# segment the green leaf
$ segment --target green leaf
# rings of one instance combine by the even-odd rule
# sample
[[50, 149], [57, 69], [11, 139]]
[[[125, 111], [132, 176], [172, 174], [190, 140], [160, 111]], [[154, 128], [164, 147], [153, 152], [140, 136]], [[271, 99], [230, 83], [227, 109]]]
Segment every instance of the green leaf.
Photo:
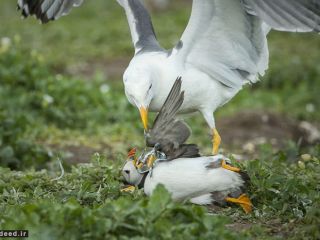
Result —
[[3, 147], [1, 150], [0, 148], [0, 158], [2, 158], [6, 160], [6, 159], [10, 159], [14, 157], [14, 151], [12, 147], [10, 146], [6, 146], [7, 147]]
[[150, 212], [151, 215], [155, 218], [159, 217], [160, 214], [166, 209], [168, 205], [171, 201], [171, 196], [170, 194], [165, 187], [161, 184], [159, 184], [154, 190], [150, 198], [150, 200], [148, 204], [148, 208]]

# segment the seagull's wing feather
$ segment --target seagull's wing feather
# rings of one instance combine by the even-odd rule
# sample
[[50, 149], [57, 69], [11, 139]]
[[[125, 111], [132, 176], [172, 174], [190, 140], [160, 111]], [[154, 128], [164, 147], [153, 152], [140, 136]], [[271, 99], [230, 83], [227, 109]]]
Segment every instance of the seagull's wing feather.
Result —
[[177, 112], [181, 106], [183, 102], [184, 98], [184, 92], [181, 92], [181, 78], [178, 78], [175, 82], [165, 102], [157, 115], [152, 127], [147, 134], [146, 142], [148, 146], [154, 145], [161, 142], [172, 142], [176, 144], [181, 144], [185, 142], [190, 135], [190, 130], [186, 124], [182, 121], [178, 121], [175, 119]]
[[268, 67], [269, 56], [266, 36], [271, 27], [280, 30], [297, 30], [304, 31], [319, 30], [319, 0], [193, 0], [192, 12], [188, 25], [181, 38], [181, 40], [173, 50], [170, 57], [187, 69], [193, 68], [197, 69], [203, 73], [229, 87], [236, 88], [241, 88], [244, 83], [257, 81], [259, 76], [262, 76]]
[[308, 32], [313, 31], [320, 32], [320, 0], [243, 0], [244, 4], [247, 9], [249, 13], [254, 14], [258, 16], [264, 21], [272, 28], [276, 30], [282, 31], [303, 32]]
[[150, 16], [148, 12], [140, 0], [117, 0], [120, 5], [125, 9], [131, 33], [132, 39], [135, 49], [136, 54], [145, 51], [163, 51], [159, 44], [157, 40], [151, 20]]
[[216, 80], [229, 87], [240, 88], [247, 80], [255, 81], [258, 74], [263, 74], [268, 65], [268, 51], [266, 39], [266, 34], [262, 26], [262, 22], [258, 17], [247, 14], [240, 0], [193, 0], [192, 13], [188, 25], [181, 38], [180, 42], [173, 50], [171, 56], [176, 61], [182, 64], [186, 69], [195, 68]]
[[18, 10], [21, 10], [24, 17], [32, 16], [33, 15], [43, 23], [46, 23], [52, 20], [55, 20], [67, 14], [71, 11], [72, 7], [77, 7], [81, 5], [83, 1], [84, 0], [18, 0], [17, 4], [18, 8]]
[[179, 157], [194, 157], [199, 156], [199, 151], [196, 145], [184, 144], [192, 132], [185, 122], [175, 119], [177, 113], [183, 102], [184, 98], [184, 92], [181, 92], [181, 78], [178, 78], [175, 82], [166, 100], [157, 116], [151, 129], [146, 134], [146, 143], [148, 147], [153, 147], [157, 144], [160, 144], [161, 150], [166, 154], [169, 159], [173, 159]]

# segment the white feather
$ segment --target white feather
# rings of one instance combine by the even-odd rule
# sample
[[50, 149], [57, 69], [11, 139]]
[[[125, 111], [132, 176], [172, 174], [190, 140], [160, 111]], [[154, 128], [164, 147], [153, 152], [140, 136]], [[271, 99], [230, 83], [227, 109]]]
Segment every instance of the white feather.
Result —
[[180, 201], [197, 197], [216, 191], [227, 191], [231, 189], [239, 188], [243, 185], [243, 181], [238, 173], [227, 170], [223, 168], [209, 169], [207, 167], [211, 162], [220, 158], [219, 157], [208, 157], [192, 158], [178, 159], [168, 162], [160, 162], [154, 169], [151, 176], [149, 173], [145, 183], [144, 190], [147, 195], [151, 195], [158, 184], [163, 184], [172, 195], [172, 199]]

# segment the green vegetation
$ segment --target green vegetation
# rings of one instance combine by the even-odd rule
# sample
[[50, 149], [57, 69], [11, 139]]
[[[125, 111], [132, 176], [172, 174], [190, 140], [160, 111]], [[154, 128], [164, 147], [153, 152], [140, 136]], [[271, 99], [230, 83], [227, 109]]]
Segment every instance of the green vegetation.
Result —
[[[133, 146], [143, 147], [143, 132], [137, 111], [125, 98], [120, 78], [132, 51], [127, 24], [120, 7], [113, 1], [87, 1], [83, 7], [74, 10], [70, 16], [44, 26], [31, 19], [22, 21], [15, 11], [15, 4], [10, 0], [2, 0], [0, 4], [0, 86], [0, 211], [0, 229], [30, 229], [30, 239], [110, 239], [144, 238], [167, 239], [173, 236], [178, 239], [197, 239], [199, 235], [204, 239], [271, 239], [275, 238], [306, 239], [319, 239], [319, 193], [320, 187], [319, 170], [320, 146], [301, 146], [288, 140], [287, 147], [275, 148], [267, 144], [259, 146], [255, 153], [256, 159], [239, 163], [243, 169], [247, 170], [252, 180], [250, 192], [255, 208], [252, 215], [246, 215], [237, 207], [220, 209], [212, 215], [204, 208], [186, 204], [173, 203], [163, 188], [159, 188], [153, 198], [147, 199], [140, 190], [133, 195], [119, 192], [122, 187], [119, 171], [129, 148]], [[269, 111], [296, 121], [306, 120], [318, 126], [320, 118], [320, 64], [320, 37], [314, 34], [294, 34], [272, 33], [270, 37], [270, 70], [260, 83], [247, 87], [234, 99], [218, 111], [216, 118], [229, 117], [248, 109], [255, 111]], [[178, 39], [188, 19], [189, 8], [183, 0], [177, 0], [168, 11], [153, 13], [154, 23], [161, 42], [165, 47], [171, 47]], [[196, 115], [187, 119], [193, 130], [192, 142], [199, 143], [203, 153], [211, 152], [207, 126], [200, 116]], [[68, 149], [72, 147], [79, 149], [89, 149], [100, 153], [85, 157], [86, 164], [69, 164], [70, 151], [77, 157], [80, 153]], [[62, 178], [56, 179], [60, 174], [57, 159], [63, 160], [65, 172]], [[114, 74], [108, 64], [120, 69]], [[121, 66], [112, 65], [114, 61], [120, 62]]]
[[[173, 203], [165, 189], [159, 188], [150, 199], [144, 197], [141, 190], [132, 195], [119, 192], [122, 186], [119, 171], [120, 164], [114, 164], [97, 154], [92, 158], [91, 163], [76, 165], [60, 179], [54, 179], [61, 173], [56, 169], [38, 171], [30, 170], [22, 172], [11, 171], [0, 167], [0, 190], [2, 194], [0, 200], [0, 209], [3, 214], [0, 224], [1, 229], [30, 229], [31, 239], [92, 239], [144, 237], [148, 239], [167, 239], [173, 237], [180, 239], [215, 239], [246, 239], [251, 238], [268, 239], [272, 238], [315, 239], [319, 236], [319, 193], [320, 147], [312, 149], [314, 156], [306, 157], [290, 162], [288, 153], [292, 151], [273, 154], [271, 147], [265, 146], [260, 152], [261, 159], [245, 162], [241, 167], [246, 168], [252, 180], [252, 184], [250, 192], [255, 208], [251, 215], [245, 215], [240, 208], [235, 207], [219, 210], [217, 215], [206, 214], [206, 208], [185, 204]], [[243, 230], [243, 225], [251, 227]], [[229, 227], [224, 226], [229, 223]]]
[[[192, 206], [184, 206], [171, 202], [169, 194], [161, 187], [149, 200], [143, 197], [141, 191], [135, 195], [120, 193], [118, 167], [110, 166], [110, 162], [96, 155], [91, 164], [77, 165], [60, 180], [52, 181], [50, 173], [44, 170], [40, 172], [27, 171], [22, 174], [2, 169], [0, 173], [5, 175], [1, 182], [0, 188], [3, 193], [3, 199], [1, 203], [5, 216], [1, 223], [5, 229], [18, 228], [31, 229], [31, 239], [111, 239], [141, 237], [166, 239], [172, 237], [182, 238], [191, 237], [195, 238], [200, 234], [207, 239], [214, 238], [220, 235], [226, 238], [232, 239], [236, 236], [223, 227], [228, 221], [226, 217], [214, 217], [208, 216], [203, 208]], [[6, 188], [10, 182], [10, 189]], [[220, 231], [213, 231], [216, 227]], [[175, 225], [171, 226], [174, 221]]]

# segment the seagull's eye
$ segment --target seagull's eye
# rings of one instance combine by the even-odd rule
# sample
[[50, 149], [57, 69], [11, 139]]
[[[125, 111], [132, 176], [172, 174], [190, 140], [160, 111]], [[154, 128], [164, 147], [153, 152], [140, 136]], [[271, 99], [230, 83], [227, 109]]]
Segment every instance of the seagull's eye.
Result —
[[130, 170], [125, 170], [124, 172], [129, 175], [130, 174]]
[[146, 95], [147, 98], [150, 94], [150, 91], [152, 87], [152, 84], [151, 84], [148, 89]]

